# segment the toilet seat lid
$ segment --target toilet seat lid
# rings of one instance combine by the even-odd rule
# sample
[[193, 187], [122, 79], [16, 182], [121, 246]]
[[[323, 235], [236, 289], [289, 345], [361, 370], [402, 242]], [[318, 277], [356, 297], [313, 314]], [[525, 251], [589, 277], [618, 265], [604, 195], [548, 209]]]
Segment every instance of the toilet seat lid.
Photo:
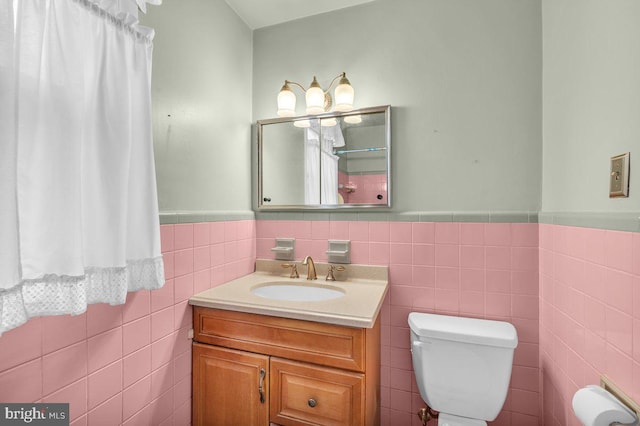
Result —
[[413, 312], [409, 314], [408, 322], [411, 330], [420, 337], [426, 337], [452, 341], [515, 349], [518, 342], [515, 326], [507, 322], [491, 320], [451, 316]]

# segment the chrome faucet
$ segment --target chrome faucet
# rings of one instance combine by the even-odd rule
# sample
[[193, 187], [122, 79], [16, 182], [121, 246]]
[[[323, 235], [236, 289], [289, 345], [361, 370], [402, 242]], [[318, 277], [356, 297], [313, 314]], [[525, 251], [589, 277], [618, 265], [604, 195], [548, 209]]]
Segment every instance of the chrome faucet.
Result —
[[303, 261], [302, 264], [307, 266], [307, 280], [316, 280], [317, 276], [314, 262], [311, 256], [306, 256]]

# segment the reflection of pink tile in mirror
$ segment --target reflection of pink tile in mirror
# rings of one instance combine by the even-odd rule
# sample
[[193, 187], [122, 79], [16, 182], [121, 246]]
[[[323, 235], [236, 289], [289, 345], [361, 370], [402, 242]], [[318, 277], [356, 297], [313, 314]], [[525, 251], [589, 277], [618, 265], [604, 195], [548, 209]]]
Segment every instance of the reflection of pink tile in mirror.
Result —
[[345, 204], [386, 204], [388, 200], [387, 191], [387, 174], [348, 175], [343, 172], [339, 172], [338, 180], [339, 186], [339, 193], [343, 198]]

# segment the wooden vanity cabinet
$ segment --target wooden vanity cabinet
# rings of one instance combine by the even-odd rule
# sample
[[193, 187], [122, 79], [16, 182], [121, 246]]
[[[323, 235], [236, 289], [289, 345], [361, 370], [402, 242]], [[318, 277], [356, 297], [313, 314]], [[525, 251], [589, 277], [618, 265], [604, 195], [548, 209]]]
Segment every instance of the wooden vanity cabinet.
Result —
[[193, 425], [233, 426], [238, 425], [267, 426], [271, 423], [286, 426], [307, 425], [340, 426], [344, 425], [363, 426], [379, 425], [380, 326], [377, 320], [373, 328], [358, 328], [200, 307], [194, 307], [193, 384]]
[[269, 357], [265, 356], [208, 345], [193, 343], [193, 404], [194, 424], [211, 425], [269, 425], [269, 403], [266, 397], [266, 392], [260, 392], [261, 384], [263, 389], [268, 389], [268, 378], [266, 374], [269, 370]]

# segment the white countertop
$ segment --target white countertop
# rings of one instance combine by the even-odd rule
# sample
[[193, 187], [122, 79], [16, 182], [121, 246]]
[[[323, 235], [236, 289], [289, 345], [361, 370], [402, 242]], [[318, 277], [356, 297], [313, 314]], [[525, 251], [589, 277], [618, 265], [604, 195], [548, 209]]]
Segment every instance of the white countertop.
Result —
[[[354, 265], [350, 264], [342, 265], [347, 269], [342, 272], [335, 272], [336, 281], [324, 281], [328, 265], [324, 263], [315, 263], [318, 280], [306, 280], [307, 268], [297, 261], [300, 278], [295, 279], [289, 278], [290, 269], [283, 269], [281, 265], [288, 262], [258, 259], [256, 263], [256, 272], [194, 295], [189, 300], [190, 305], [296, 319], [371, 329], [375, 323], [388, 288], [388, 268], [384, 266]], [[328, 286], [339, 289], [346, 294], [342, 297], [333, 300], [305, 302], [267, 299], [251, 293], [252, 288], [275, 282], [282, 284], [308, 286]]]

